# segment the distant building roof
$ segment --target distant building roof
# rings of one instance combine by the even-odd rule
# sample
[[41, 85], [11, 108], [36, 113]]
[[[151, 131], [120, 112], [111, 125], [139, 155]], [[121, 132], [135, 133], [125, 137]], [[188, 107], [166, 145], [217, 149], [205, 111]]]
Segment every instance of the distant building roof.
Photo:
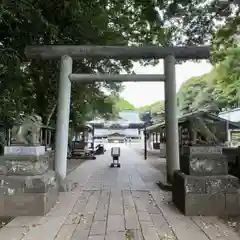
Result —
[[234, 108], [236, 109], [232, 109], [228, 111], [226, 111], [219, 113], [219, 117], [220, 117], [233, 122], [240, 122], [240, 108]]
[[[201, 117], [213, 120], [220, 121], [226, 121], [226, 119], [220, 116], [217, 116], [208, 112], [202, 111], [197, 111], [199, 112], [195, 112], [184, 115], [179, 117], [178, 119], [178, 123], [182, 123], [192, 118], [197, 117]], [[158, 129], [159, 128], [165, 127], [165, 123], [163, 120], [163, 122], [156, 124], [153, 125], [148, 127], [147, 130], [149, 131], [153, 131]], [[229, 126], [231, 126], [236, 128], [240, 128], [240, 125], [233, 121], [230, 121], [229, 119]]]
[[129, 122], [130, 123], [141, 123], [142, 121], [140, 119], [139, 112], [130, 110], [126, 110], [119, 112], [119, 117]]
[[138, 137], [139, 135], [138, 129], [124, 129], [120, 130], [112, 129], [97, 129], [99, 128], [95, 129], [94, 136], [97, 137], [106, 137], [113, 134], [117, 134], [116, 133], [120, 135], [124, 135], [130, 137]]
[[139, 113], [140, 112], [129, 110], [124, 110], [120, 112], [119, 111], [119, 115], [117, 119], [114, 119], [107, 121], [103, 119], [95, 119], [89, 122], [89, 124], [103, 124], [106, 126], [104, 127], [109, 127], [112, 125], [119, 124], [126, 127], [130, 124], [143, 124], [143, 123], [140, 118]]

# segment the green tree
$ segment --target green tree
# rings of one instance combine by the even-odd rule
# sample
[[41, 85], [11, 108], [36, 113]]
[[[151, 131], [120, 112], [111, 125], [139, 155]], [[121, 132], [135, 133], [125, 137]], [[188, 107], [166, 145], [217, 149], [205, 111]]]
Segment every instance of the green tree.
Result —
[[235, 54], [233, 53], [237, 50], [235, 49], [240, 47], [240, 37], [239, 39], [240, 33], [240, 7], [237, 12], [237, 16], [229, 18], [229, 21], [224, 25], [214, 34], [213, 43], [213, 59], [212, 59], [214, 63], [217, 63], [222, 61], [230, 55]]
[[[24, 55], [24, 49], [27, 44], [72, 44], [119, 45], [153, 43], [157, 39], [166, 39], [162, 34], [148, 30], [140, 12], [132, 9], [133, 2], [99, 1], [92, 1], [88, 2], [81, 0], [70, 1], [66, 0], [61, 2], [58, 1], [34, 0], [20, 0], [13, 3], [6, 1], [0, 7], [0, 18], [1, 24], [0, 28], [1, 80], [1, 89], [4, 89], [4, 94], [1, 95], [0, 103], [5, 104], [6, 100], [10, 106], [1, 109], [1, 115], [4, 116], [8, 115], [7, 109], [13, 109], [15, 115], [21, 111], [34, 111], [42, 116], [45, 123], [55, 122], [56, 114], [58, 80], [59, 74], [59, 61], [45, 61], [37, 60], [27, 61]], [[77, 119], [81, 118], [80, 122], [84, 120], [83, 114], [88, 114], [87, 118], [94, 114], [106, 114], [106, 111], [111, 111], [114, 103], [109, 100], [102, 90], [104, 88], [117, 93], [121, 88], [121, 84], [113, 83], [96, 83], [78, 86], [74, 86], [75, 91], [72, 94], [72, 109], [71, 115], [74, 121], [77, 125]], [[123, 69], [129, 73], [132, 66], [131, 61], [127, 59], [122, 61], [110, 60], [104, 60], [100, 61], [92, 60], [87, 61], [83, 60], [74, 62], [74, 72], [89, 73], [102, 73], [117, 74]], [[7, 54], [8, 59], [4, 58]], [[102, 109], [97, 111], [98, 107]]]
[[[17, 1], [4, 1], [0, 6], [0, 68], [1, 72], [0, 76], [0, 104], [5, 106], [0, 109], [1, 117], [9, 118], [21, 111], [34, 111], [42, 116], [45, 123], [55, 122], [56, 114], [57, 92], [59, 69], [59, 61], [28, 61], [24, 55], [24, 49], [27, 44], [75, 44], [82, 45], [86, 44], [103, 45], [141, 45], [145, 44], [166, 46], [176, 44], [190, 45], [195, 44], [201, 44], [209, 40], [213, 34], [220, 36], [227, 34], [221, 34], [222, 27], [216, 25], [216, 20], [225, 20], [225, 26], [230, 26], [231, 32], [230, 36], [236, 35], [233, 29], [239, 24], [235, 21], [238, 11], [235, 4], [219, 1], [208, 1], [200, 0], [188, 1], [184, 0], [178, 1], [157, 0], [153, 1], [148, 0], [143, 2], [134, 0], [119, 1], [111, 0], [90, 1], [76, 0], [53, 1], [39, 0], [19, 0]], [[106, 101], [107, 97], [101, 89], [105, 88], [116, 93], [121, 89], [121, 84], [111, 83], [96, 83], [78, 86], [74, 86], [75, 90], [72, 94], [72, 106], [71, 115], [76, 123], [84, 120], [83, 114], [90, 116], [97, 114], [106, 114], [105, 110], [110, 111], [114, 109], [111, 105], [111, 100]], [[121, 61], [109, 60], [98, 61], [94, 60], [74, 61], [74, 72], [89, 73], [105, 73], [116, 74], [125, 69], [127, 73], [131, 73], [132, 62], [127, 59]], [[145, 61], [144, 63], [156, 64], [156, 61]], [[95, 110], [103, 106], [99, 112]]]
[[118, 98], [120, 99], [116, 99], [115, 108], [116, 106], [117, 111], [128, 110], [133, 110], [135, 109], [134, 105], [133, 105], [129, 102], [126, 100], [122, 98]]
[[192, 104], [192, 107], [193, 111], [206, 111], [210, 112], [215, 113], [219, 112], [218, 103], [212, 93], [214, 89], [213, 89], [208, 86], [207, 86], [197, 95]]
[[202, 77], [192, 77], [181, 85], [181, 87], [178, 93], [179, 104], [178, 106], [180, 115], [182, 115], [195, 111], [195, 108], [193, 107], [193, 103], [200, 92], [205, 88], [206, 84], [206, 83]]
[[240, 90], [239, 92], [240, 86], [240, 60], [239, 62], [240, 46], [239, 48], [235, 48], [230, 52], [229, 52], [227, 57], [222, 61], [218, 64], [217, 68], [218, 74], [219, 74], [217, 80], [216, 78], [217, 88], [223, 98], [227, 99], [227, 104], [230, 106], [235, 107], [239, 106], [240, 100]]
[[164, 101], [162, 100], [160, 101], [154, 102], [153, 104], [147, 105], [137, 108], [138, 111], [141, 112], [151, 111], [152, 112], [160, 112], [164, 111]]
[[194, 1], [185, 0], [175, 1], [159, 0], [154, 1], [148, 0], [143, 2], [139, 1], [135, 1], [135, 3], [145, 18], [148, 19], [151, 24], [153, 30], [161, 32], [165, 31], [165, 33], [169, 36], [167, 44], [178, 44], [189, 45], [202, 44], [208, 42], [217, 31], [223, 27], [219, 23], [219, 22], [227, 24], [232, 22], [239, 14], [239, 7], [236, 1], [221, 1], [215, 0], [211, 1], [199, 0], [192, 0]]

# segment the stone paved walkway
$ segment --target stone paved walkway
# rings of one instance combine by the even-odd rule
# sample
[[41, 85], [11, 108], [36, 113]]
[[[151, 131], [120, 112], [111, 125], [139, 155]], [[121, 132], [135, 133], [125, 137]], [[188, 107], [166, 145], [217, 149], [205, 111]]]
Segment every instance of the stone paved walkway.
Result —
[[160, 190], [155, 184], [158, 179], [159, 171], [152, 167], [135, 151], [126, 146], [122, 146], [121, 164], [121, 168], [108, 168], [111, 161], [109, 151], [103, 156], [98, 156], [96, 160], [90, 160], [83, 163], [75, 170], [69, 174], [68, 180], [76, 184], [76, 188], [71, 192], [60, 193], [58, 204], [44, 217], [18, 217], [0, 230], [0, 240], [101, 240], [169, 240], [173, 239], [184, 240], [213, 240], [220, 239], [233, 240], [240, 238], [219, 220], [214, 217], [186, 217], [179, 213], [171, 203], [169, 194]]

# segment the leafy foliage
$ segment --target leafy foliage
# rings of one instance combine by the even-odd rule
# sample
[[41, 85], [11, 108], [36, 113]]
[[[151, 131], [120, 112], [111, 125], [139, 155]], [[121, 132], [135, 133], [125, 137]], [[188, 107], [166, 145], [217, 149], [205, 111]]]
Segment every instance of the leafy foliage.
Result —
[[151, 114], [151, 120], [153, 124], [158, 122], [164, 120], [164, 101], [159, 101], [149, 105], [148, 105], [138, 108], [138, 110], [141, 114], [141, 118], [144, 113], [149, 111]]
[[[228, 104], [236, 104], [236, 96], [232, 102], [221, 90], [225, 83], [228, 82], [227, 95], [235, 94], [233, 87], [238, 85], [237, 75], [238, 67], [236, 60], [237, 53], [233, 54], [231, 59], [226, 58], [232, 50], [236, 48], [238, 42], [237, 37], [239, 33], [239, 7], [231, 1], [212, 1], [196, 0], [192, 1], [186, 0], [176, 1], [158, 0], [154, 1], [150, 0], [143, 1], [129, 0], [120, 1], [112, 0], [85, 1], [79, 0], [48, 1], [44, 0], [24, 0], [12, 1], [4, 0], [0, 6], [0, 118], [11, 122], [18, 113], [22, 111], [27, 113], [33, 111], [42, 116], [44, 123], [54, 125], [56, 118], [57, 92], [59, 73], [59, 61], [26, 60], [24, 53], [25, 45], [36, 44], [119, 45], [155, 45], [166, 46], [180, 44], [189, 45], [207, 43], [214, 35], [214, 56], [213, 61], [217, 63], [221, 61], [221, 67], [225, 66], [224, 78], [215, 80], [219, 87], [214, 90], [220, 98], [227, 99]], [[78, 125], [90, 118], [99, 115], [110, 116], [117, 108], [132, 107], [123, 101], [115, 107], [113, 99], [105, 94], [104, 88], [113, 93], [117, 93], [122, 89], [121, 84], [113, 83], [78, 84], [73, 86], [71, 109], [71, 118], [74, 125]], [[112, 60], [94, 61], [83, 60], [74, 62], [73, 71], [84, 73], [101, 73], [118, 74], [122, 69], [131, 74], [132, 62], [128, 59], [120, 61]], [[149, 107], [159, 115], [164, 113], [163, 102]], [[196, 97], [198, 104], [193, 105], [190, 110], [198, 107], [199, 104], [206, 105], [206, 97], [202, 98]], [[226, 78], [231, 68], [229, 64], [234, 64], [235, 68], [234, 73], [231, 78]], [[181, 100], [185, 105], [193, 96], [189, 93], [189, 99]], [[156, 64], [157, 61], [146, 61], [142, 64]], [[224, 22], [224, 27], [215, 21]]]
[[133, 110], [135, 109], [134, 105], [133, 105], [129, 102], [126, 100], [122, 98], [120, 98], [116, 100], [115, 107], [117, 110], [117, 111], [128, 110]]
[[240, 93], [239, 89], [240, 85], [240, 55], [240, 47], [232, 49], [231, 53], [228, 54], [228, 58], [227, 56], [224, 61], [220, 62], [218, 66], [218, 72], [219, 74], [217, 80], [216, 78], [217, 89], [221, 94], [222, 97], [226, 99], [229, 106], [233, 106], [234, 107], [239, 106], [240, 100]]
[[[211, 112], [216, 114], [225, 108], [232, 108], [240, 106], [240, 64], [239, 60], [240, 52], [240, 48], [236, 47], [229, 51], [227, 56], [214, 67], [210, 73], [197, 77], [192, 77], [182, 84], [181, 88], [177, 94], [178, 100], [178, 105], [179, 115], [182, 115], [196, 111], [203, 110]], [[149, 106], [146, 106], [140, 109], [145, 111], [149, 110], [156, 114], [157, 110], [155, 110], [163, 107], [163, 102], [157, 102]]]
[[[146, 28], [147, 24], [143, 18], [141, 11], [135, 11], [134, 1], [117, 1], [113, 0], [109, 1], [104, 0], [87, 2], [82, 0], [76, 0], [72, 1], [66, 0], [62, 1], [30, 0], [21, 0], [17, 1], [5, 1], [0, 6], [0, 68], [1, 72], [0, 77], [1, 90], [0, 97], [0, 102], [1, 106], [0, 112], [0, 116], [7, 119], [9, 121], [21, 111], [28, 112], [33, 111], [41, 115], [46, 124], [54, 124], [56, 116], [57, 92], [59, 73], [59, 61], [49, 61], [33, 60], [29, 62], [24, 55], [24, 49], [26, 45], [35, 44], [72, 44], [117, 45], [138, 44], [155, 43], [156, 39], [161, 39], [163, 42], [166, 37], [158, 32], [154, 32]], [[74, 85], [72, 95], [71, 118], [74, 125], [80, 124], [87, 119], [97, 115], [105, 115], [112, 112], [114, 103], [102, 90], [105, 88], [113, 92], [119, 92], [121, 89], [121, 84], [117, 83], [94, 83], [96, 84]], [[102, 73], [117, 74], [123, 69], [130, 74], [132, 65], [131, 61], [127, 59], [120, 61], [113, 60], [91, 61], [85, 60], [74, 62], [73, 72], [90, 73]], [[156, 41], [161, 44], [159, 40]]]
[[[194, 77], [185, 82], [177, 94], [179, 115], [195, 111], [200, 109], [217, 113], [223, 108], [238, 106], [240, 92], [237, 93], [238, 86], [240, 80], [239, 61], [239, 55], [240, 15], [240, 7], [233, 1], [206, 1], [202, 0], [186, 1], [164, 1], [160, 0], [150, 4], [146, 2], [146, 8], [145, 15], [154, 22], [154, 16], [158, 15], [157, 21], [155, 21], [155, 26], [167, 29], [172, 43], [176, 44], [191, 45], [208, 43], [212, 42], [213, 46], [212, 57], [211, 61], [215, 64], [214, 69], [208, 74], [198, 77]], [[161, 112], [163, 117], [164, 111], [164, 101], [160, 101], [149, 106], [145, 106], [139, 109], [140, 112], [151, 111], [153, 116], [157, 116]]]
[[229, 19], [231, 20], [224, 25], [214, 34], [213, 43], [213, 62], [216, 63], [223, 61], [228, 55], [232, 55], [236, 50], [236, 48], [239, 48], [240, 40], [239, 38], [240, 34], [240, 7], [237, 12], [237, 16]]
[[149, 0], [144, 2], [139, 1], [135, 1], [137, 6], [141, 9], [142, 14], [152, 23], [152, 32], [154, 28], [158, 31], [163, 31], [167, 32], [172, 44], [180, 44], [187, 45], [202, 44], [212, 39], [212, 37], [221, 27], [221, 23], [225, 22], [226, 24], [231, 23], [234, 18], [239, 14], [239, 7], [236, 1], [222, 1], [214, 0], [210, 1], [200, 0], [195, 0], [191, 1], [187, 0], [175, 1], [159, 0], [153, 1]]
[[147, 111], [156, 112], [160, 112], [164, 111], [164, 101], [159, 101], [157, 102], [156, 102], [150, 105], [142, 106], [144, 107], [140, 107], [137, 109], [141, 112]]

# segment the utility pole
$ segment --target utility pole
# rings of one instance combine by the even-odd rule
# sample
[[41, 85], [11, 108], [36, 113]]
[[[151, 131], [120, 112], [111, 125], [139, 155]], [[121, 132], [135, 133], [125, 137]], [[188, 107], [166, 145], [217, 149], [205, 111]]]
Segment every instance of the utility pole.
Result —
[[146, 123], [144, 125], [144, 158], [146, 161], [147, 157], [147, 136]]
[[146, 128], [150, 125], [151, 125], [152, 120], [151, 113], [152, 112], [145, 112], [143, 116], [144, 126], [144, 132], [143, 130], [144, 136], [144, 158], [146, 161], [147, 157], [147, 147], [148, 133]]

